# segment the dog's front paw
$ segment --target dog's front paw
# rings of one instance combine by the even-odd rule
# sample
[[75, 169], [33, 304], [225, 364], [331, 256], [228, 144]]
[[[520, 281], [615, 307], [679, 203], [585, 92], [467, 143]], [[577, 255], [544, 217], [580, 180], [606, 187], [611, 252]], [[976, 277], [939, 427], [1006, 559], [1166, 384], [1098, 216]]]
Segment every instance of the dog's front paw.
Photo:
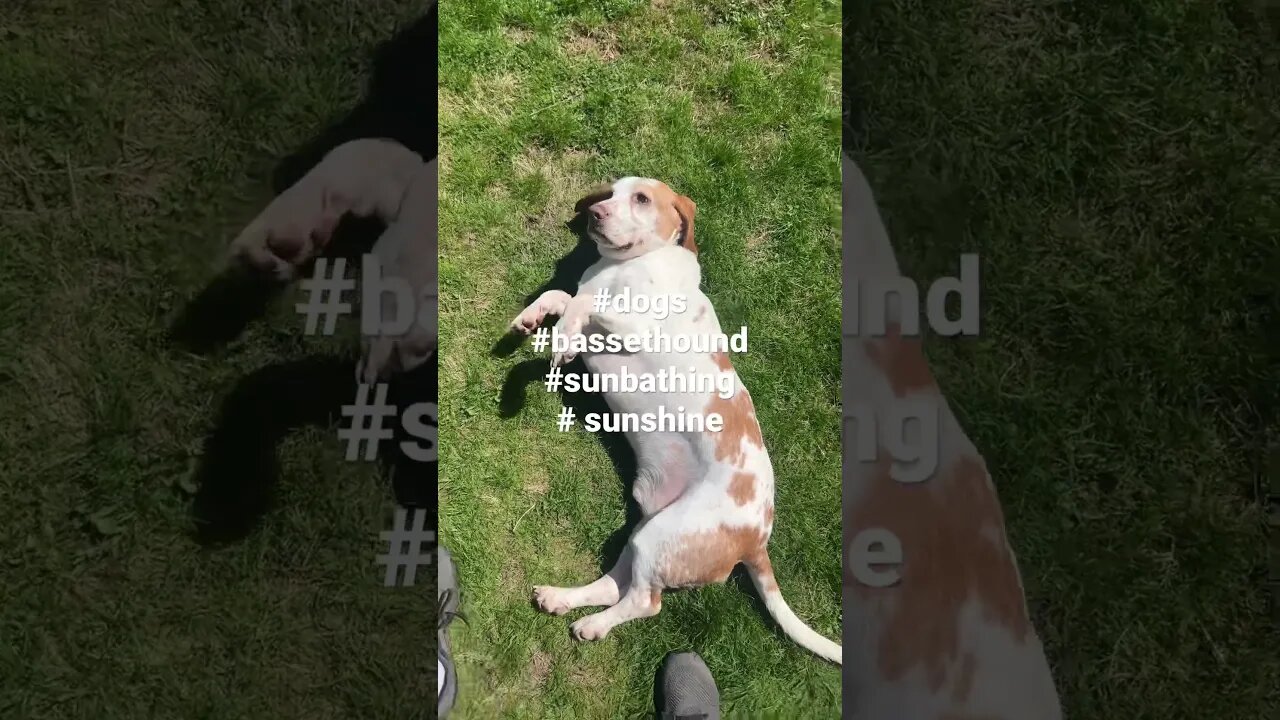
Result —
[[[576, 358], [579, 352], [579, 346], [585, 342], [585, 336], [583, 332], [586, 322], [585, 316], [572, 316], [563, 318], [554, 326], [552, 335], [553, 351], [551, 362], [551, 367], [562, 367]], [[561, 350], [555, 350], [555, 336], [561, 337], [565, 347]]]
[[562, 367], [570, 363], [577, 357], [577, 353], [571, 349], [567, 349], [566, 351], [554, 353], [549, 366], [553, 368]]
[[318, 250], [327, 244], [341, 217], [341, 203], [336, 203], [326, 196], [325, 188], [314, 179], [304, 178], [301, 182], [279, 195], [230, 243], [229, 254], [232, 260], [260, 272], [269, 272], [281, 281], [292, 280], [298, 266], [312, 258]]
[[523, 311], [511, 322], [510, 327], [512, 332], [523, 335], [529, 335], [539, 327], [547, 315], [535, 304], [527, 308]]
[[614, 625], [607, 620], [602, 618], [603, 613], [598, 613], [580, 619], [571, 624], [570, 628], [574, 638], [580, 641], [594, 641], [604, 639], [608, 634]]
[[534, 591], [534, 601], [540, 611], [558, 616], [566, 614], [572, 607], [564, 597], [564, 589], [550, 586], [535, 586]]

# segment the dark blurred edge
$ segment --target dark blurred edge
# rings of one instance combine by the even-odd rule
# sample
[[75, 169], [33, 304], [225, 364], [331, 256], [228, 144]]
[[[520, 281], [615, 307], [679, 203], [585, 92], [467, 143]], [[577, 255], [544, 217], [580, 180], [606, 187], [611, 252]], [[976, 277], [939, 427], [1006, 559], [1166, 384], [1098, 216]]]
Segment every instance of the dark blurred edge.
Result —
[[[235, 541], [251, 533], [271, 506], [279, 473], [277, 447], [290, 431], [308, 425], [331, 426], [341, 421], [341, 407], [355, 398], [355, 360], [351, 357], [318, 356], [267, 366], [238, 381], [223, 400], [215, 426], [207, 438], [197, 476], [199, 486], [192, 506], [200, 540], [212, 543]], [[278, 194], [299, 180], [331, 150], [348, 141], [363, 138], [392, 138], [429, 160], [436, 156], [436, 56], [437, 10], [434, 2], [426, 13], [373, 51], [371, 78], [362, 101], [278, 163], [272, 174], [273, 189]], [[249, 323], [263, 316], [282, 288], [234, 269], [216, 280], [186, 307], [172, 329], [172, 338], [187, 350], [209, 354], [238, 337]], [[398, 448], [401, 441], [410, 440], [397, 422], [395, 438], [381, 444], [379, 455], [399, 505], [429, 511], [429, 528], [436, 530], [438, 463], [414, 461]], [[424, 366], [392, 380], [389, 396], [401, 411], [413, 404], [438, 400], [437, 360], [434, 355]], [[369, 250], [384, 228], [380, 222], [348, 218], [342, 223], [327, 254], [354, 257]]]

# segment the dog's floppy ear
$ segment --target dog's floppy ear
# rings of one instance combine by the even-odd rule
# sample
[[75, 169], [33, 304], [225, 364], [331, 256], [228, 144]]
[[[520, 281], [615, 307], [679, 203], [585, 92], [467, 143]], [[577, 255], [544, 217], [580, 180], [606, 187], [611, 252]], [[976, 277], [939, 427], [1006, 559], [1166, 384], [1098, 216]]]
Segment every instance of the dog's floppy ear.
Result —
[[575, 213], [584, 213], [592, 205], [596, 203], [611, 198], [613, 193], [613, 187], [609, 184], [601, 184], [592, 188], [584, 197], [577, 201], [574, 207]]
[[674, 206], [682, 221], [682, 230], [678, 244], [697, 255], [698, 249], [694, 239], [694, 221], [696, 210], [696, 204], [688, 197], [681, 195], [677, 195], [674, 200]]

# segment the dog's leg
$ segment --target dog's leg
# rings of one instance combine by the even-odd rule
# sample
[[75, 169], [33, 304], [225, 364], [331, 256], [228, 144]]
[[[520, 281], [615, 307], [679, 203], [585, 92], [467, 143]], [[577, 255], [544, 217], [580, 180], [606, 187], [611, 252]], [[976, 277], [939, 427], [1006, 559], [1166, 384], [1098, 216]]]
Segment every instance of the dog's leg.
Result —
[[[629, 539], [618, 560], [606, 575], [587, 585], [570, 588], [539, 586], [534, 588], [534, 598], [540, 610], [556, 615], [562, 615], [573, 609], [592, 606], [613, 606], [628, 594], [632, 580], [634, 551]], [[686, 462], [689, 452], [686, 446], [676, 442], [665, 446], [666, 472], [660, 467], [645, 464], [639, 471], [633, 489], [633, 495], [637, 501], [645, 518], [651, 517], [675, 501], [687, 487], [687, 481], [675, 476], [687, 471], [680, 463]], [[632, 534], [633, 539], [643, 525], [643, 521]], [[636, 447], [637, 454], [644, 454], [643, 449]]]
[[576, 639], [586, 641], [603, 639], [614, 627], [627, 621], [657, 615], [661, 608], [661, 587], [650, 584], [649, 579], [636, 572], [633, 565], [633, 576], [631, 584], [618, 602], [605, 610], [580, 619], [571, 625], [571, 631]]
[[308, 260], [327, 244], [342, 215], [375, 216], [390, 224], [398, 217], [405, 188], [424, 163], [419, 155], [394, 142], [374, 139], [362, 139], [349, 142], [335, 149], [299, 181], [276, 197], [230, 244], [230, 257], [259, 270], [270, 271], [280, 280], [291, 280], [297, 267]]
[[561, 290], [552, 290], [544, 293], [534, 302], [521, 312], [511, 323], [511, 329], [515, 332], [527, 335], [537, 329], [548, 315], [562, 315], [572, 296]]
[[660, 439], [654, 435], [641, 435], [632, 442], [638, 461], [639, 466], [632, 489], [632, 495], [645, 518], [652, 517], [673, 503], [686, 491], [697, 469], [692, 450], [687, 440], [679, 436]]
[[562, 351], [553, 351], [551, 366], [556, 367], [562, 366], [572, 361], [578, 355], [578, 350], [573, 347], [576, 337], [582, 335], [590, 314], [591, 308], [594, 301], [593, 294], [589, 292], [582, 292], [568, 300], [559, 320], [554, 327], [555, 334], [566, 338], [566, 349]]
[[674, 503], [639, 526], [628, 543], [632, 553], [631, 579], [629, 585], [616, 604], [603, 611], [581, 618], [571, 625], [573, 636], [579, 640], [601, 640], [617, 625], [639, 618], [655, 616], [661, 609], [661, 593], [665, 586], [662, 579], [664, 566], [673, 561], [672, 554], [680, 551], [673, 544], [681, 535], [681, 528], [688, 516], [689, 507], [700, 501], [686, 493]]
[[664, 492], [663, 476], [660, 469], [652, 467], [641, 467], [636, 476], [632, 489], [632, 495], [640, 508], [643, 517], [649, 517], [657, 513], [668, 505], [678, 496], [678, 492]]
[[608, 573], [588, 585], [568, 588], [545, 586], [534, 587], [534, 599], [541, 611], [556, 615], [562, 615], [573, 609], [594, 606], [613, 606], [629, 589], [632, 573], [632, 562], [633, 552], [629, 544], [623, 550], [618, 560]]

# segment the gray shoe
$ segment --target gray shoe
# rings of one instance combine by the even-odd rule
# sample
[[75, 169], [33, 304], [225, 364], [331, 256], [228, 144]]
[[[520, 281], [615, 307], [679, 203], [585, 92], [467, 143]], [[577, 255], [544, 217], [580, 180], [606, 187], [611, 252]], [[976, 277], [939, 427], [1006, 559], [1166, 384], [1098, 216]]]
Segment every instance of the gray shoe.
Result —
[[442, 683], [438, 681], [438, 719], [443, 720], [456, 701], [457, 691], [457, 681], [455, 669], [451, 657], [447, 628], [454, 618], [461, 616], [459, 611], [460, 599], [456, 567], [448, 551], [441, 545], [437, 545], [438, 590], [438, 670], [442, 677]]
[[660, 674], [661, 704], [658, 715], [661, 720], [719, 720], [720, 716], [718, 690], [709, 669], [696, 653], [686, 652], [669, 654], [664, 661]]

